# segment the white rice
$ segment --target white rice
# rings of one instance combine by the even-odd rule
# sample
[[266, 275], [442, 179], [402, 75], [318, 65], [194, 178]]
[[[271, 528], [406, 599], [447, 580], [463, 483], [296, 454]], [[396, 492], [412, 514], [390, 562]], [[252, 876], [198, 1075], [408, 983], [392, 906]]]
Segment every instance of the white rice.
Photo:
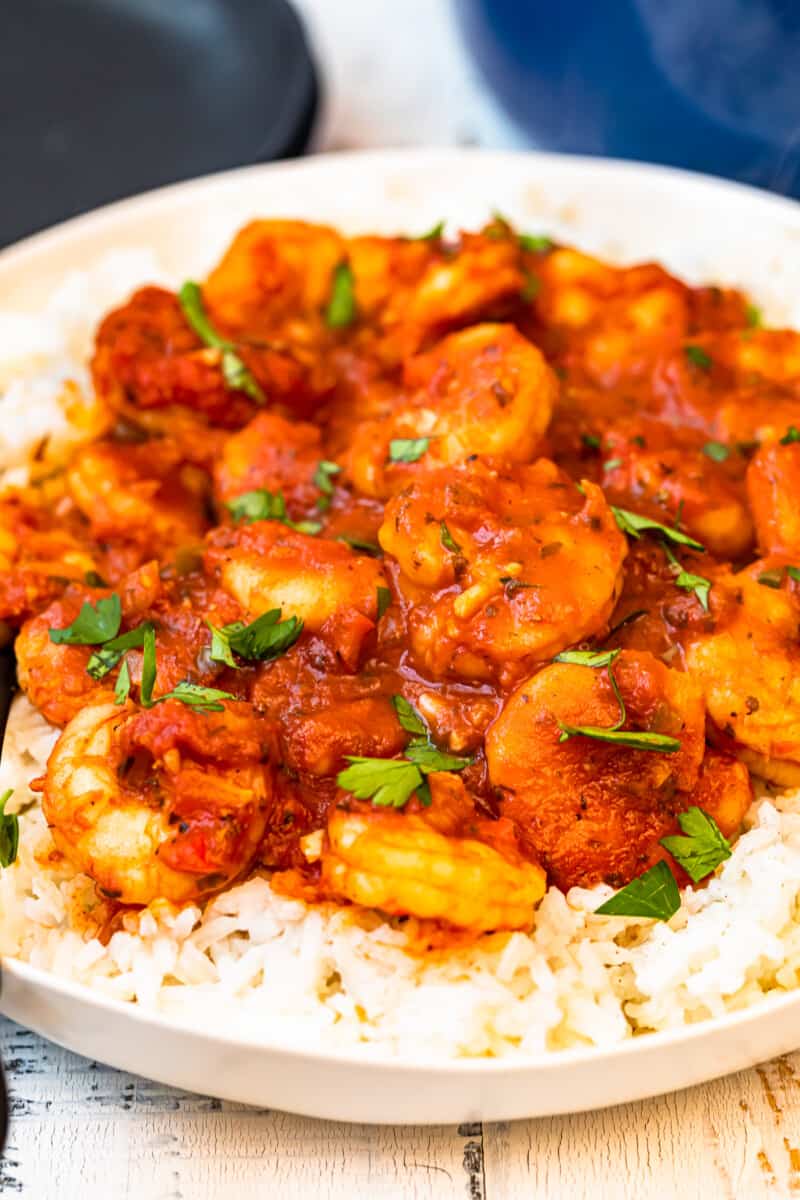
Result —
[[[611, 888], [547, 890], [529, 933], [488, 934], [468, 948], [411, 955], [416, 923], [390, 923], [376, 914], [286, 900], [259, 876], [227, 891], [205, 907], [153, 905], [138, 914], [128, 913], [105, 945], [98, 937], [97, 896], [92, 881], [49, 857], [53, 843], [28, 782], [41, 773], [57, 733], [22, 696], [14, 704], [0, 766], [0, 789], [15, 787], [14, 803], [29, 807], [20, 818], [19, 860], [0, 874], [0, 951], [107, 995], [214, 1031], [221, 1023], [245, 1037], [305, 1046], [359, 1048], [366, 1054], [428, 1060], [470, 1056], [522, 1056], [577, 1046], [610, 1047], [643, 1032], [687, 1025], [759, 1002], [767, 994], [796, 988], [800, 979], [800, 792], [762, 796], [754, 805], [732, 856], [705, 888], [685, 890], [680, 911], [667, 924], [592, 915]], [[55, 453], [83, 435], [67, 418], [77, 387], [89, 398], [84, 363], [91, 329], [98, 316], [143, 280], [161, 281], [158, 265], [147, 251], [110, 255], [89, 272], [69, 276], [38, 318], [0, 311], [0, 386], [4, 419], [0, 424], [0, 468], [9, 482], [25, 479], [27, 455], [49, 433]]]

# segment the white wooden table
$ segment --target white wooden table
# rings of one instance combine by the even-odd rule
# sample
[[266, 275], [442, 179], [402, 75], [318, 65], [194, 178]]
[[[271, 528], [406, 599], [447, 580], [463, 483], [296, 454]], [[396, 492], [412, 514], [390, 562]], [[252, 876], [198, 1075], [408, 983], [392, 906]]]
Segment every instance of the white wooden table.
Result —
[[[800, 1195], [800, 1054], [701, 1088], [643, 1103], [583, 1116], [484, 1126], [385, 1128], [319, 1122], [188, 1095], [74, 1056], [1, 1019], [0, 1044], [12, 1087], [12, 1134], [0, 1167], [0, 1194], [40, 1200], [340, 1200], [449, 1199], [494, 1200], [666, 1200], [753, 1200]], [[326, 72], [328, 103], [315, 141], [318, 148], [427, 143], [522, 145], [522, 139], [487, 96], [461, 50], [446, 0], [296, 0], [308, 23]]]

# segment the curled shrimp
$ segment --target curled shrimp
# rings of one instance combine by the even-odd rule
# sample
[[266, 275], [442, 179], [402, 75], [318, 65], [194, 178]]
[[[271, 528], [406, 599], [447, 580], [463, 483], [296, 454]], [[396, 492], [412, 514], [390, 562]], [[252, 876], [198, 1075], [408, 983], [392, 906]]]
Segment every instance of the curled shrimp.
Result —
[[388, 587], [381, 564], [376, 559], [355, 552], [342, 542], [306, 535], [271, 519], [240, 527], [219, 527], [208, 536], [205, 557], [206, 569], [239, 604], [250, 622], [271, 609], [280, 609], [284, 618], [295, 617], [302, 620], [308, 632], [328, 634], [343, 661], [355, 670], [362, 641], [373, 630], [378, 614], [378, 589]]
[[272, 786], [271, 768], [267, 762], [269, 731], [244, 703], [228, 703], [222, 712], [198, 713], [173, 700], [142, 711], [102, 701], [81, 709], [62, 733], [50, 757], [44, 782], [43, 808], [57, 847], [77, 869], [90, 876], [107, 896], [126, 904], [147, 904], [158, 897], [180, 904], [224, 887], [251, 864], [264, 831]]
[[[688, 675], [668, 669], [650, 654], [623, 651], [613, 663], [613, 680], [608, 669], [554, 662], [521, 686], [510, 698], [485, 739], [490, 782], [503, 793], [502, 811], [516, 823], [524, 843], [534, 849], [554, 882], [564, 890], [574, 885], [588, 886], [602, 880], [618, 887], [664, 856], [659, 838], [676, 830], [676, 815], [696, 803], [712, 813], [727, 834], [737, 831], [752, 795], [746, 770], [732, 759], [704, 762], [705, 743], [704, 708], [700, 689]], [[639, 748], [576, 734], [562, 741], [564, 729], [590, 728], [614, 731], [620, 728], [620, 695], [624, 704], [624, 729], [672, 739], [672, 751]]]
[[311, 510], [322, 495], [313, 478], [320, 461], [325, 458], [321, 448], [321, 435], [318, 426], [305, 422], [291, 421], [274, 412], [261, 412], [242, 429], [226, 439], [221, 455], [214, 468], [214, 490], [217, 501], [225, 503], [248, 491], [262, 489], [283, 495], [292, 517]]
[[800, 441], [790, 441], [785, 434], [783, 439], [769, 439], [757, 450], [747, 469], [747, 491], [761, 552], [766, 555], [800, 555], [800, 515], [797, 492], [800, 475]]
[[201, 514], [206, 483], [201, 473], [184, 464], [178, 446], [164, 438], [141, 444], [122, 444], [110, 442], [95, 442], [80, 449], [73, 455], [66, 472], [67, 487], [72, 499], [88, 521], [92, 536], [100, 541], [114, 539], [139, 545], [144, 557], [168, 557], [178, 546], [200, 540], [206, 528]]
[[[355, 432], [344, 466], [355, 487], [365, 495], [388, 498], [422, 471], [439, 465], [461, 463], [476, 453], [513, 462], [530, 461], [550, 419], [557, 392], [557, 380], [538, 350], [510, 325], [483, 324], [450, 335], [430, 351], [411, 360], [405, 368], [409, 399], [401, 400], [385, 420], [364, 422]], [[401, 439], [416, 441], [415, 458], [410, 462], [392, 461], [392, 442]]]
[[[330, 813], [321, 853], [322, 887], [328, 894], [391, 914], [439, 920], [477, 932], [495, 929], [522, 929], [530, 927], [535, 907], [544, 893], [546, 882], [542, 868], [522, 857], [506, 822], [473, 821], [475, 831], [498, 825], [506, 840], [496, 846], [467, 833], [455, 833], [449, 820], [437, 829], [431, 818], [412, 813], [365, 811], [351, 812], [335, 809]], [[454, 785], [463, 789], [460, 783], [435, 774], [429, 777], [434, 811]]]
[[436, 677], [447, 674], [476, 679], [497, 677], [551, 657], [566, 646], [598, 631], [607, 622], [619, 590], [626, 543], [599, 488], [584, 481], [583, 494], [547, 459], [502, 473], [475, 464], [464, 470], [444, 469], [422, 477], [388, 503], [378, 538], [387, 554], [398, 560], [401, 587], [410, 607], [409, 625], [411, 645], [419, 663]]
[[702, 689], [718, 742], [746, 762], [753, 772], [782, 786], [800, 785], [800, 650], [797, 633], [800, 622], [800, 584], [788, 571], [792, 564], [779, 556], [758, 561], [742, 572], [717, 571], [709, 596], [712, 620], [704, 627], [689, 628], [683, 640], [686, 667]]

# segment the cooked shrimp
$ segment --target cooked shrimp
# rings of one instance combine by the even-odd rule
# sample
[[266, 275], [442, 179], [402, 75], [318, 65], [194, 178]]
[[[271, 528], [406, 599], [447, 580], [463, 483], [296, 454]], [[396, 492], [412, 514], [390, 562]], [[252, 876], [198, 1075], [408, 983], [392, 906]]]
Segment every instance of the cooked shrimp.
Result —
[[98, 547], [93, 546], [86, 533], [74, 520], [63, 520], [57, 524], [47, 502], [30, 489], [24, 492], [7, 494], [0, 501], [0, 620], [17, 624], [58, 596], [71, 581], [83, 581], [87, 574], [97, 571], [102, 556]]
[[792, 434], [785, 434], [783, 439], [772, 439], [761, 447], [750, 462], [747, 473], [747, 492], [757, 532], [760, 550], [763, 554], [790, 555], [800, 556], [800, 506], [798, 502], [798, 484], [800, 480], [800, 433], [795, 441], [787, 440]]
[[283, 336], [290, 342], [311, 342], [323, 327], [323, 311], [330, 299], [334, 270], [347, 256], [346, 246], [339, 234], [329, 227], [290, 220], [255, 220], [241, 229], [204, 285], [204, 298], [213, 317], [234, 333], [272, 337]]
[[[357, 428], [344, 467], [357, 489], [365, 495], [389, 497], [421, 471], [442, 464], [457, 464], [478, 453], [512, 462], [530, 461], [550, 418], [557, 391], [557, 380], [538, 350], [509, 325], [479, 325], [447, 337], [430, 351], [406, 364], [406, 383], [410, 393], [408, 401], [401, 401], [387, 419], [366, 423]], [[390, 443], [396, 439], [423, 439], [415, 462], [390, 462]]]
[[800, 584], [787, 573], [786, 559], [774, 558], [759, 561], [740, 573], [719, 572], [710, 593], [712, 619], [707, 629], [691, 629], [685, 638], [685, 665], [703, 691], [707, 707], [721, 743], [742, 758], [755, 773], [784, 786], [800, 785], [800, 646], [797, 633], [800, 626]]
[[583, 496], [552, 462], [541, 460], [535, 464], [500, 473], [476, 464], [465, 470], [444, 469], [422, 477], [388, 504], [378, 538], [387, 554], [397, 559], [401, 572], [400, 585], [410, 606], [410, 642], [419, 665], [437, 677], [448, 674], [475, 679], [493, 678], [546, 659], [565, 647], [600, 630], [607, 621], [619, 590], [626, 543], [599, 488], [584, 481]]
[[643, 433], [632, 438], [628, 431], [608, 430], [603, 437], [603, 490], [613, 503], [643, 513], [652, 511], [653, 517], [672, 526], [680, 516], [681, 527], [713, 553], [726, 558], [736, 558], [749, 550], [753, 540], [753, 526], [741, 482], [745, 462], [734, 448], [721, 447], [721, 453], [729, 456], [724, 462], [714, 462], [698, 444], [679, 444], [667, 429], [653, 425], [643, 426]]
[[67, 486], [72, 498], [89, 523], [92, 536], [101, 541], [112, 538], [140, 545], [143, 557], [167, 557], [181, 545], [199, 541], [205, 530], [202, 508], [206, 485], [203, 473], [184, 465], [178, 447], [164, 438], [143, 444], [121, 444], [110, 442], [96, 442], [78, 450], [70, 462], [66, 475]]
[[56, 845], [77, 869], [89, 875], [106, 895], [126, 904], [146, 904], [158, 897], [179, 903], [199, 898], [226, 885], [251, 864], [264, 829], [272, 786], [271, 769], [266, 760], [270, 732], [243, 703], [228, 703], [222, 713], [198, 714], [176, 701], [169, 701], [145, 711], [102, 702], [83, 708], [62, 733], [49, 759], [44, 785], [43, 807]]
[[[472, 828], [455, 833], [447, 813], [439, 830], [434, 817], [411, 813], [331, 810], [321, 853], [322, 886], [328, 894], [395, 915], [434, 919], [477, 932], [495, 929], [526, 929], [532, 924], [534, 909], [544, 893], [547, 880], [540, 866], [521, 857], [508, 823], [473, 820]], [[443, 803], [452, 807], [451, 789], [464, 786], [448, 776], [433, 774], [429, 778], [433, 801], [431, 814]], [[497, 846], [474, 836], [496, 825]]]
[[291, 516], [297, 516], [313, 508], [322, 494], [313, 479], [316, 469], [325, 456], [321, 448], [321, 433], [317, 426], [309, 423], [290, 421], [274, 412], [264, 412], [259, 414], [240, 431], [227, 438], [220, 458], [214, 467], [214, 490], [216, 499], [223, 503], [249, 491], [260, 489], [283, 494]]
[[355, 667], [361, 642], [374, 627], [378, 609], [378, 588], [388, 586], [380, 563], [373, 558], [355, 553], [344, 543], [302, 534], [276, 521], [260, 521], [248, 526], [216, 529], [209, 535], [205, 557], [206, 567], [241, 605], [247, 620], [253, 620], [268, 610], [279, 608], [285, 617], [299, 617], [308, 632], [329, 634], [341, 656], [351, 667]]
[[[677, 752], [639, 749], [578, 735], [561, 742], [562, 726], [613, 729], [622, 711], [607, 670], [555, 662], [516, 690], [487, 734], [486, 751], [491, 783], [503, 792], [502, 812], [516, 823], [526, 844], [532, 847], [558, 887], [587, 886], [602, 880], [619, 887], [663, 855], [658, 839], [673, 830], [677, 814], [693, 804], [705, 751], [704, 708], [700, 688], [686, 675], [669, 669], [648, 653], [622, 652], [613, 664], [613, 675], [627, 711], [624, 729], [665, 735], [679, 742]], [[711, 803], [726, 833], [735, 832], [751, 799], [746, 771], [727, 773], [723, 787], [703, 786], [704, 807]]]

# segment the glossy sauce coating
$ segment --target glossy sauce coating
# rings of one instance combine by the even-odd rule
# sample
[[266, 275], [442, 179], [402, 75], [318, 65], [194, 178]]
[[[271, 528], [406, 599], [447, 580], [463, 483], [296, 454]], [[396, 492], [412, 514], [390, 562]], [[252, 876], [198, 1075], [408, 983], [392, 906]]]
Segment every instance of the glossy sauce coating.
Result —
[[[517, 232], [499, 217], [483, 230], [446, 239], [355, 237], [296, 221], [256, 221], [241, 231], [200, 291], [213, 340], [200, 336], [176, 293], [146, 286], [99, 325], [92, 369], [108, 432], [75, 451], [61, 473], [3, 497], [0, 513], [0, 617], [17, 632], [20, 682], [48, 719], [65, 727], [44, 782], [45, 809], [61, 850], [124, 904], [196, 897], [260, 868], [286, 893], [361, 905], [463, 929], [525, 928], [546, 885], [624, 884], [667, 854], [659, 842], [695, 804], [735, 838], [752, 795], [749, 770], [785, 784], [800, 780], [800, 539], [795, 504], [800, 458], [800, 335], [764, 328], [740, 292], [689, 287], [653, 263], [622, 269]], [[158, 672], [149, 698], [144, 647], [136, 644], [99, 679], [86, 671], [97, 646], [52, 642], [50, 632], [76, 621], [84, 603], [120, 596], [122, 633], [152, 627]], [[421, 736], [398, 719], [397, 696], [412, 704], [431, 752], [452, 756], [388, 808], [337, 778], [353, 757], [374, 759], [408, 779]], [[285, 645], [242, 654], [242, 625], [302, 621]], [[668, 737], [667, 752], [562, 733], [565, 726]], [[622, 650], [602, 666], [553, 661], [566, 650]], [[161, 696], [189, 685], [225, 693], [210, 707]], [[125, 704], [113, 704], [123, 660], [131, 684]]]

